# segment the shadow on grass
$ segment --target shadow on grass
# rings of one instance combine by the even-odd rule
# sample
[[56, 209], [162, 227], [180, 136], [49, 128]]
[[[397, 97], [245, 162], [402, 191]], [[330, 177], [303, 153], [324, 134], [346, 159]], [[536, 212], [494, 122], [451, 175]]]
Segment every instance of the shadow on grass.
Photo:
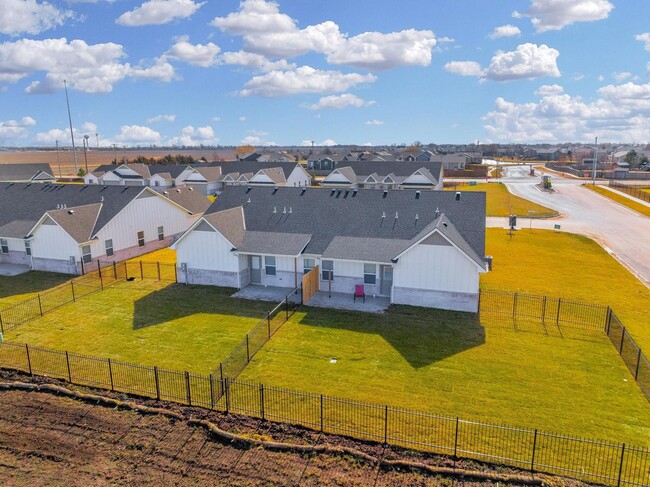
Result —
[[305, 307], [301, 309], [307, 313], [299, 322], [304, 325], [379, 335], [391, 345], [413, 368], [420, 368], [460, 353], [485, 344], [485, 330], [476, 314], [407, 306], [391, 306], [387, 312], [379, 315], [366, 313]]
[[0, 276], [0, 299], [15, 295], [41, 292], [68, 281], [74, 277], [70, 275], [45, 272], [35, 271], [31, 271], [26, 273], [15, 276]]
[[224, 318], [217, 318], [217, 315], [229, 315], [247, 318], [257, 318], [262, 319], [266, 313], [274, 307], [274, 303], [238, 299], [230, 297], [235, 289], [212, 286], [189, 285], [173, 283], [163, 288], [152, 292], [135, 301], [133, 317], [133, 329], [136, 330], [199, 314], [215, 314], [215, 327]]

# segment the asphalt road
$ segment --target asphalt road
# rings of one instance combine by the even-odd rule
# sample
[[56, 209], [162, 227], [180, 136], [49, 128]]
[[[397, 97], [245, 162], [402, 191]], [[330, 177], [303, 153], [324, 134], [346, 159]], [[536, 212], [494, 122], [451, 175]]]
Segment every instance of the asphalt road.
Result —
[[[510, 191], [514, 194], [559, 211], [562, 216], [545, 220], [532, 220], [532, 228], [552, 229], [557, 224], [562, 225], [560, 230], [590, 236], [641, 280], [646, 286], [650, 287], [650, 219], [580, 186], [586, 181], [551, 175], [555, 193], [543, 192], [535, 186], [542, 180], [538, 170], [535, 177], [528, 176], [529, 166], [508, 167], [501, 181], [505, 183]], [[488, 227], [502, 227], [508, 225], [504, 218], [488, 218]], [[528, 228], [529, 220], [520, 218], [518, 224], [523, 228]]]

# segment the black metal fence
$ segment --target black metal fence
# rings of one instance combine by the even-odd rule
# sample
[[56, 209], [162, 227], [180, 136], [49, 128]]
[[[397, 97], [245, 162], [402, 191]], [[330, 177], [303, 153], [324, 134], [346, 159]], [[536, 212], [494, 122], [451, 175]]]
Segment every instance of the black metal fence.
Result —
[[610, 312], [607, 323], [606, 331], [607, 335], [621, 357], [637, 383], [648, 400], [650, 401], [650, 362], [619, 320], [613, 312]]
[[157, 262], [128, 261], [120, 262], [98, 262], [96, 270], [35, 295], [35, 296], [0, 310], [0, 331], [3, 333], [30, 320], [40, 317], [57, 309], [66, 304], [74, 302], [81, 298], [102, 290], [106, 287], [130, 279], [152, 279], [160, 281], [176, 281], [176, 265]]
[[245, 337], [232, 351], [213, 373], [221, 380], [227, 378], [231, 380], [236, 379], [239, 375], [250, 362], [252, 358], [283, 324], [291, 317], [300, 304], [301, 288], [295, 288], [279, 303], [270, 311], [265, 316]]
[[238, 413], [267, 420], [297, 424], [319, 431], [447, 455], [455, 459], [459, 457], [513, 466], [534, 472], [556, 474], [608, 485], [644, 486], [650, 483], [650, 450], [619, 443], [581, 439], [533, 429], [525, 429], [442, 416], [382, 405], [366, 403], [219, 378], [216, 374], [204, 375], [169, 370], [13, 343], [2, 343], [0, 347], [0, 367], [62, 379], [72, 383], [234, 413]]
[[[610, 180], [609, 179], [608, 185], [610, 187], [626, 193], [637, 198], [650, 203], [650, 192], [644, 191], [640, 188], [636, 186], [620, 183]], [[650, 179], [647, 184], [650, 188]]]

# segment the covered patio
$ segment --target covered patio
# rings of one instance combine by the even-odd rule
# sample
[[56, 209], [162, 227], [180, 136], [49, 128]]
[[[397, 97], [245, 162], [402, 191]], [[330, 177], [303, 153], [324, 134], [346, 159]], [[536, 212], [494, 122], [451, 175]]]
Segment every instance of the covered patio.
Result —
[[387, 310], [390, 304], [390, 297], [380, 297], [366, 296], [365, 301], [361, 298], [354, 300], [353, 293], [341, 293], [335, 292], [329, 293], [326, 291], [317, 291], [305, 305], [309, 306], [327, 308], [374, 313], [382, 313]]
[[244, 299], [266, 301], [278, 303], [283, 300], [288, 296], [291, 303], [301, 303], [301, 297], [300, 290], [296, 293], [293, 288], [257, 285], [251, 284], [235, 292], [231, 297]]

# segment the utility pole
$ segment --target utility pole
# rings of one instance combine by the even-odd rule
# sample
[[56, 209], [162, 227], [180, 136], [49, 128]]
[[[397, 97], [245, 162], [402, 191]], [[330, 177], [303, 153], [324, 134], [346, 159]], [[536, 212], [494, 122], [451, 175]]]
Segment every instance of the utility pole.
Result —
[[75, 176], [78, 172], [78, 165], [76, 151], [72, 124], [71, 117], [69, 101], [67, 87], [67, 82], [68, 81], [64, 80], [64, 88], [65, 90], [67, 107], [69, 119], [69, 123], [72, 143], [74, 163], [75, 167]]
[[88, 141], [89, 137], [88, 135], [84, 135], [83, 141], [84, 143], [84, 151], [85, 167], [85, 171], [87, 175], [88, 173], [87, 152], [88, 146], [89, 145]]
[[61, 169], [59, 153], [59, 141], [57, 140], [54, 142], [56, 143], [57, 161], [58, 168], [59, 172], [59, 178], [61, 178]]
[[95, 133], [96, 141], [97, 149], [99, 149], [99, 144], [98, 133]]

